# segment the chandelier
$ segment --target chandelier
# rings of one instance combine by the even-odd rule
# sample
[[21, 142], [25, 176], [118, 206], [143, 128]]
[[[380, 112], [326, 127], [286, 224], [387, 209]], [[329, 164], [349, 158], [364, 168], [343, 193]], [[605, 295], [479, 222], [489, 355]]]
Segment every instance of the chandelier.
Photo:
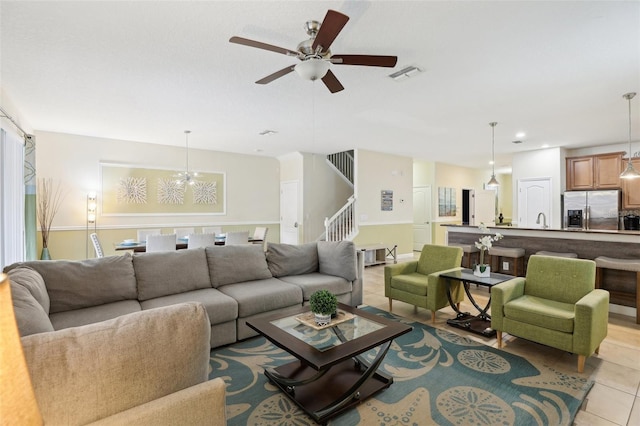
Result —
[[184, 172], [181, 172], [175, 175], [176, 179], [176, 184], [181, 185], [192, 185], [196, 182], [197, 172], [189, 172], [189, 152], [188, 137], [191, 132], [190, 130], [185, 130], [186, 148], [186, 168]]

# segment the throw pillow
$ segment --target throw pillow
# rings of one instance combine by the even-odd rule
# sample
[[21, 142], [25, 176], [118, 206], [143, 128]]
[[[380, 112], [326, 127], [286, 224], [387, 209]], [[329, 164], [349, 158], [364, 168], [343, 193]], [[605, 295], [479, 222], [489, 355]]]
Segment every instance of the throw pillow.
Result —
[[208, 263], [211, 280], [214, 288], [228, 284], [256, 280], [272, 278], [271, 272], [269, 270], [262, 245], [249, 244], [249, 245], [211, 246], [205, 249]]
[[350, 241], [340, 241], [336, 242], [322, 241], [318, 241], [317, 245], [319, 262], [319, 272], [325, 274], [337, 276], [344, 278], [349, 281], [354, 281], [358, 278], [357, 270], [356, 251], [354, 243]]
[[318, 271], [318, 256], [317, 243], [316, 242], [299, 245], [269, 243], [266, 255], [269, 269], [274, 277], [301, 275]]

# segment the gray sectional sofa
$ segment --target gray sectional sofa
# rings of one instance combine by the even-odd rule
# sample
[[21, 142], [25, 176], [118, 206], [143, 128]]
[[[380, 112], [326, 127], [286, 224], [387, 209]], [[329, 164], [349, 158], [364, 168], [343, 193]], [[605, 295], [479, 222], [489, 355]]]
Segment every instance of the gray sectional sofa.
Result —
[[362, 304], [362, 282], [363, 260], [352, 242], [331, 242], [321, 241], [300, 245], [270, 244], [265, 253], [261, 245], [219, 246], [195, 249], [117, 256], [79, 261], [32, 261], [13, 264], [5, 268], [12, 282], [12, 290], [17, 321], [22, 336], [96, 323], [140, 311], [186, 302], [200, 302], [205, 308], [211, 324], [210, 344], [212, 348], [247, 338], [257, 334], [245, 324], [250, 319], [278, 312], [292, 312], [308, 302], [309, 297], [316, 289], [325, 288], [333, 292], [341, 302], [354, 306]]

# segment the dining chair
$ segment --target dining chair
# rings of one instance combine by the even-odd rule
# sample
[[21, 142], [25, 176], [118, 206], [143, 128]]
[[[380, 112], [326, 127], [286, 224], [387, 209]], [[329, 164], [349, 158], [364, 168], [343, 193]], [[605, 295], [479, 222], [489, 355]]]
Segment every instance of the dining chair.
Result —
[[260, 240], [258, 241], [254, 241], [253, 244], [260, 244], [262, 245], [264, 250], [266, 251], [267, 244], [266, 239], [269, 227], [256, 227], [252, 238], [255, 240]]
[[146, 252], [172, 251], [176, 250], [176, 234], [158, 234], [156, 235], [148, 235], [146, 242]]
[[190, 235], [195, 233], [195, 231], [193, 227], [188, 227], [186, 228], [174, 228], [174, 232], [176, 235], [176, 240], [183, 239], [184, 239]]
[[157, 235], [161, 234], [161, 230], [162, 229], [158, 228], [157, 229], [153, 229], [137, 230], [137, 241], [141, 243], [145, 243], [147, 240], [147, 236], [150, 235]]
[[236, 245], [249, 244], [248, 238], [249, 238], [249, 231], [243, 231], [241, 232], [227, 232], [225, 241], [225, 245]]
[[215, 244], [215, 238], [216, 234], [212, 233], [200, 234], [193, 233], [188, 235], [188, 249], [203, 247], [214, 246]]
[[91, 233], [90, 236], [95, 252], [96, 257], [99, 258], [105, 257], [100, 243], [98, 237], [96, 233]]
[[202, 233], [204, 234], [208, 234], [213, 233], [217, 235], [221, 234], [222, 232], [222, 227], [216, 227], [203, 227], [202, 229]]

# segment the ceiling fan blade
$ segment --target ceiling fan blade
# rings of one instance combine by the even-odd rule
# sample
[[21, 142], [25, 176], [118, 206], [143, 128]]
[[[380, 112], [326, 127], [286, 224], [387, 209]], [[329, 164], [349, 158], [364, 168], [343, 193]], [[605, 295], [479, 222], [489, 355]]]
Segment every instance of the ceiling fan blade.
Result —
[[345, 89], [336, 77], [332, 72], [331, 70], [328, 70], [326, 74], [322, 79], [323, 82], [332, 94], [343, 90]]
[[295, 69], [295, 65], [292, 65], [285, 68], [267, 76], [255, 82], [257, 84], [267, 84], [273, 81], [274, 80], [279, 78], [290, 73], [291, 72]]
[[386, 67], [394, 67], [397, 62], [397, 56], [368, 55], [331, 55], [331, 62], [336, 64], [349, 65], [373, 66]]
[[284, 48], [244, 38], [235, 36], [229, 39], [229, 42], [257, 48], [267, 50], [286, 55], [291, 56], [298, 56], [299, 52], [294, 51]]
[[328, 10], [312, 45], [312, 49], [315, 51], [319, 45], [322, 47], [322, 51], [327, 51], [337, 36], [346, 24], [349, 19], [349, 17], [339, 12], [332, 10]]

